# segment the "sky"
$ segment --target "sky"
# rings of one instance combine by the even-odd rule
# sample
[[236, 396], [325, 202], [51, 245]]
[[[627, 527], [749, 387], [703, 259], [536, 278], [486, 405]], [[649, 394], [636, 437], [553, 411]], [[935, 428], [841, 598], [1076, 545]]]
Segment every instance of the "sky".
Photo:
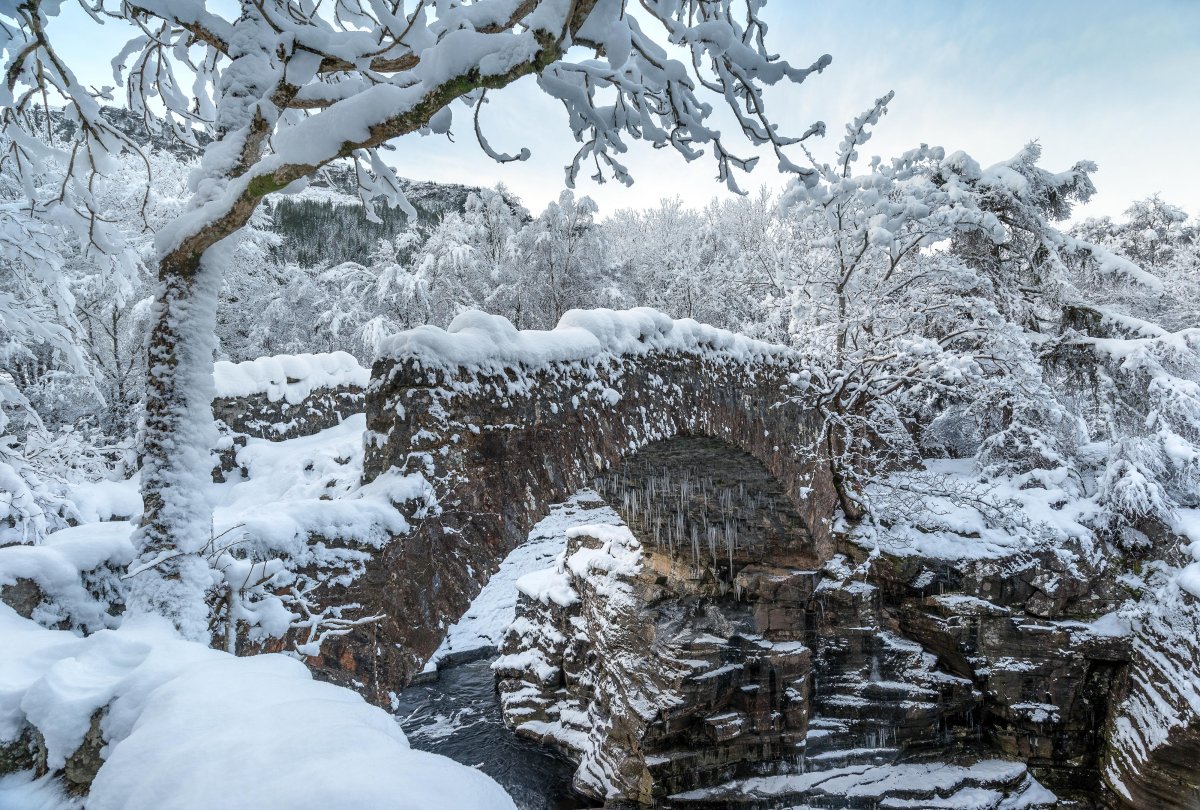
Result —
[[[1200, 141], [1200, 0], [772, 0], [765, 9], [769, 47], [797, 65], [807, 65], [825, 52], [834, 56], [831, 67], [800, 85], [778, 86], [767, 91], [771, 114], [785, 133], [800, 134], [814, 121], [825, 120], [830, 134], [810, 146], [819, 159], [831, 159], [845, 124], [890, 89], [897, 93], [888, 113], [861, 154], [889, 157], [923, 143], [964, 150], [985, 165], [1010, 157], [1031, 139], [1043, 144], [1043, 166], [1059, 172], [1084, 159], [1098, 163], [1097, 196], [1073, 217], [1119, 215], [1131, 201], [1155, 194], [1200, 215], [1200, 164], [1191, 153]], [[577, 148], [560, 104], [544, 95], [531, 77], [490, 95], [480, 121], [494, 149], [514, 153], [527, 146], [533, 154], [529, 161], [500, 165], [487, 158], [475, 143], [470, 108], [456, 104], [452, 143], [444, 136], [409, 136], [398, 141], [388, 159], [408, 178], [477, 185], [503, 183], [536, 213], [564, 189], [564, 168]], [[729, 193], [715, 180], [716, 166], [709, 154], [689, 164], [677, 153], [634, 142], [623, 160], [636, 180], [629, 188], [612, 181], [599, 186], [582, 172], [576, 191], [596, 199], [603, 215], [620, 208], [653, 206], [663, 197], [679, 196], [696, 206]], [[123, 40], [119, 31], [97, 32], [92, 24], [66, 19], [57, 44], [88, 83], [112, 83], [107, 63]], [[779, 189], [787, 182], [766, 153], [755, 172], [738, 178], [744, 190]], [[728, 116], [717, 118], [718, 128], [730, 132], [729, 144], [741, 147]]]

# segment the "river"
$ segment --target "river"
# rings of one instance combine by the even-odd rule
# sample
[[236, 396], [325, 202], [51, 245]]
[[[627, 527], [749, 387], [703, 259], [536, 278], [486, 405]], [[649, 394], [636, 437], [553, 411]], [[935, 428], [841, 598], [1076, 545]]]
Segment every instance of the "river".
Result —
[[411, 686], [402, 692], [395, 712], [413, 748], [443, 755], [486, 772], [507, 790], [520, 810], [568, 810], [599, 806], [571, 790], [570, 782], [576, 765], [548, 747], [516, 736], [504, 726], [489, 660], [478, 660], [443, 669], [437, 680]]

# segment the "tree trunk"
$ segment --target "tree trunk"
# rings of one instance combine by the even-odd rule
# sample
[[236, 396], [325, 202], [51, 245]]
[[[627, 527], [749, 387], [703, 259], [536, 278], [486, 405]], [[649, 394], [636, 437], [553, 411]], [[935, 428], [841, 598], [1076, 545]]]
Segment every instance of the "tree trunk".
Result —
[[829, 469], [834, 487], [846, 518], [852, 522], [857, 522], [865, 516], [866, 512], [860, 499], [853, 490], [853, 472], [848, 467], [851, 461], [846, 458], [847, 444], [836, 430], [827, 427], [826, 442]]
[[135, 612], [151, 612], [168, 617], [187, 638], [208, 642], [210, 635], [206, 596], [218, 577], [208, 560], [212, 535], [211, 508], [206, 495], [211, 485], [212, 453], [216, 437], [211, 407], [213, 392], [212, 364], [215, 347], [216, 306], [220, 282], [221, 249], [210, 249], [204, 258], [177, 251], [164, 257], [159, 264], [159, 287], [155, 322], [149, 339], [147, 400], [142, 442], [144, 456], [142, 486], [145, 507], [138, 537], [139, 563], [135, 570], [156, 560], [160, 561], [131, 577], [128, 609]]

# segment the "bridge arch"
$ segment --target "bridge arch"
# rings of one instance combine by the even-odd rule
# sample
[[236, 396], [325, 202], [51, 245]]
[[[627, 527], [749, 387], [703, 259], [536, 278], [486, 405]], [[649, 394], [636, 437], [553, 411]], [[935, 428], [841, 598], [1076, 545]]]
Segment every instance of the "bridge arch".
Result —
[[[793, 351], [687, 320], [675, 321], [652, 309], [571, 311], [553, 331], [517, 331], [507, 320], [475, 311], [463, 314], [446, 331], [426, 326], [394, 337], [374, 365], [366, 399], [367, 427], [364, 481], [387, 475], [421, 473], [430, 486], [429, 498], [405, 504], [411, 530], [375, 555], [366, 574], [352, 585], [351, 599], [383, 620], [330, 646], [338, 669], [358, 671], [380, 689], [405, 683], [440, 641], [446, 627], [458, 619], [498, 565], [548, 509], [650, 443], [682, 436], [713, 437], [751, 454], [774, 476], [800, 515], [821, 559], [832, 555], [830, 523], [836, 499], [826, 460], [810, 451], [819, 419], [794, 401], [789, 377], [798, 370]], [[353, 660], [364, 648], [375, 653]]]

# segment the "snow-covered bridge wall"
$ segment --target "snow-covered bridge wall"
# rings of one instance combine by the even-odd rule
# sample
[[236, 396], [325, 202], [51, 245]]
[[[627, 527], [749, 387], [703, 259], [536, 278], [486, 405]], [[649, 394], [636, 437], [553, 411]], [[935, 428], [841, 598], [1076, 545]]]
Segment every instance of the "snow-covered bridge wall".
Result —
[[474, 312], [459, 317], [446, 331], [426, 326], [395, 337], [375, 363], [367, 396], [366, 481], [386, 475], [421, 473], [433, 488], [428, 502], [407, 504], [411, 531], [378, 554], [368, 573], [353, 584], [350, 599], [383, 620], [330, 643], [322, 665], [383, 689], [405, 682], [437, 646], [447, 626], [461, 616], [491, 574], [551, 504], [592, 483], [594, 477], [649, 442], [685, 435], [718, 437], [753, 455], [777, 478], [807, 524], [818, 558], [832, 554], [830, 523], [836, 498], [826, 462], [810, 448], [819, 418], [792, 401], [789, 377], [797, 370], [790, 350], [649, 310], [618, 312], [600, 310], [569, 312], [554, 331], [516, 331], [506, 319]]
[[221, 361], [214, 364], [215, 397], [212, 404], [215, 418], [232, 432], [277, 441], [313, 434], [337, 424], [347, 416], [364, 411], [363, 401], [370, 374], [353, 356], [344, 351], [322, 354], [276, 355], [238, 363]]

